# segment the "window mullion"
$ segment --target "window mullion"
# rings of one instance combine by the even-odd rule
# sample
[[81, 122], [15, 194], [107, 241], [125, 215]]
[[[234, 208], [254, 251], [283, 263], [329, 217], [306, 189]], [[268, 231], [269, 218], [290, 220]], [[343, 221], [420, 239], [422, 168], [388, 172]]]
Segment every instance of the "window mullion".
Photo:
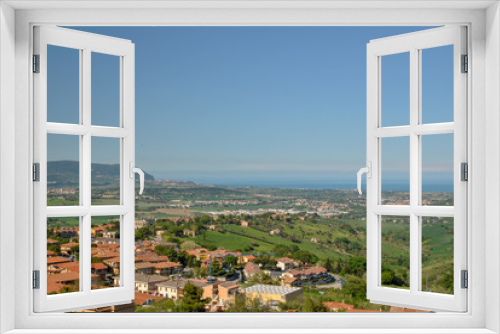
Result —
[[[82, 217], [82, 227], [80, 235], [80, 276], [82, 291], [89, 294], [91, 290], [91, 277], [90, 273], [91, 267], [91, 216], [89, 211]], [[82, 111], [81, 109], [82, 124], [86, 127], [90, 128], [91, 124], [91, 52], [88, 48], [83, 50], [83, 55], [81, 70], [81, 91]], [[91, 203], [91, 135], [90, 131], [82, 136], [81, 160], [81, 196], [83, 206], [90, 209]]]
[[414, 293], [418, 292], [420, 288], [420, 244], [419, 218], [412, 210], [420, 204], [420, 182], [421, 164], [420, 136], [415, 133], [416, 128], [420, 122], [420, 69], [419, 50], [414, 48], [410, 50], [410, 126], [411, 130], [410, 135], [410, 228], [410, 291]]

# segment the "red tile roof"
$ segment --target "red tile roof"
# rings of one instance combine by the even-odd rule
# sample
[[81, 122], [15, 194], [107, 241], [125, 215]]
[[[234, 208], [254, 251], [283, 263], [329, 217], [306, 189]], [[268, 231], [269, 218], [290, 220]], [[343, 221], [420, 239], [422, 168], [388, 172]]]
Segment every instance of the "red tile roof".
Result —
[[338, 310], [342, 309], [347, 311], [348, 312], [349, 312], [355, 308], [355, 306], [350, 304], [348, 304], [341, 302], [337, 302], [331, 301], [333, 302], [324, 302], [323, 304], [327, 309], [332, 310]]
[[151, 300], [159, 300], [163, 298], [149, 294], [137, 292], [135, 292], [135, 296], [134, 303], [136, 305], [140, 305], [140, 306], [144, 305], [147, 301]]
[[78, 272], [67, 272], [69, 273], [47, 275], [47, 281], [49, 282], [53, 282], [57, 283], [73, 281], [79, 280], [80, 276]]
[[72, 247], [79, 246], [79, 243], [72, 242], [68, 242], [70, 243], [62, 244], [60, 245], [61, 249], [71, 249]]
[[173, 262], [161, 262], [154, 264], [154, 266], [155, 269], [160, 269], [175, 268], [182, 267], [182, 264]]
[[47, 265], [52, 264], [61, 263], [70, 262], [72, 261], [67, 258], [59, 257], [55, 256], [57, 257], [51, 257], [47, 258]]
[[108, 265], [107, 267], [104, 263], [92, 263], [91, 266], [92, 269], [99, 270], [108, 269]]
[[257, 273], [261, 271], [260, 267], [256, 264], [252, 262], [247, 262], [245, 266], [245, 270], [249, 275]]
[[287, 264], [292, 263], [294, 263], [294, 260], [290, 258], [286, 257], [283, 257], [278, 259], [275, 261]]

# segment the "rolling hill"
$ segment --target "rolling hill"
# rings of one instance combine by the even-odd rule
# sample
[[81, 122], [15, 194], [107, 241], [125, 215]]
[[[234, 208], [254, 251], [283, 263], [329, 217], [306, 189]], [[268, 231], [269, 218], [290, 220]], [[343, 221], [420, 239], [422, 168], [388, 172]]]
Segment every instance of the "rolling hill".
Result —
[[[48, 187], [78, 187], [79, 183], [79, 162], [75, 161], [52, 161], [47, 163], [47, 177]], [[120, 171], [120, 164], [106, 164], [92, 163], [91, 167], [92, 171], [92, 184], [98, 186], [104, 186], [119, 183]], [[145, 180], [154, 181], [154, 176], [145, 172]]]

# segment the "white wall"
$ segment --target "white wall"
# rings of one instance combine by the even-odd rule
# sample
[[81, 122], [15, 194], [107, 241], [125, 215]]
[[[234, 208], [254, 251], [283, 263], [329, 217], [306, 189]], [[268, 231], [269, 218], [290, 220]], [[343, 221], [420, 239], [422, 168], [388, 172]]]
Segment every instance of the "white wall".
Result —
[[488, 182], [486, 184], [486, 219], [491, 223], [486, 225], [486, 248], [488, 252], [485, 257], [486, 265], [486, 299], [488, 307], [486, 311], [486, 327], [495, 332], [500, 332], [500, 286], [487, 277], [500, 277], [500, 248], [498, 243], [500, 232], [500, 173], [499, 169], [500, 163], [500, 133], [499, 129], [500, 123], [500, 66], [499, 62], [500, 50], [500, 19], [499, 4], [497, 3], [487, 8], [486, 23], [486, 69], [486, 108], [486, 173]]
[[[9, 6], [4, 3], [0, 3], [0, 55], [0, 269], [0, 273], [14, 272], [14, 258], [12, 254], [14, 245], [13, 240], [15, 224], [15, 208], [14, 204], [15, 188], [14, 178], [15, 166], [15, 152], [13, 139], [15, 135], [15, 107], [14, 103], [15, 87], [13, 80], [15, 67], [15, 11]], [[14, 301], [15, 284], [13, 275], [0, 275], [0, 333], [14, 328]]]

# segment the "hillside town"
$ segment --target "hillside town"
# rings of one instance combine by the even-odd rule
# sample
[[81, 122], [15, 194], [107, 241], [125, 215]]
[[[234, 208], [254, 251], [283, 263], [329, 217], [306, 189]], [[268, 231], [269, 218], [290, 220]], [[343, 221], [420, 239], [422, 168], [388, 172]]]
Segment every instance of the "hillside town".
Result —
[[[81, 312], [165, 312], [189, 310], [178, 305], [184, 305], [187, 293], [192, 298], [193, 293], [199, 302], [194, 311], [203, 312], [218, 312], [265, 311], [286, 312], [309, 311], [296, 306], [304, 303], [304, 291], [313, 287], [320, 287], [341, 290], [346, 282], [342, 277], [329, 271], [318, 263], [312, 264], [304, 260], [275, 254], [249, 253], [219, 249], [211, 250], [201, 247], [192, 241], [186, 241], [180, 244], [166, 241], [161, 237], [167, 231], [158, 229], [155, 236], [135, 242], [135, 298], [132, 303], [87, 310]], [[47, 243], [47, 294], [69, 293], [78, 291], [80, 274], [79, 251], [79, 227], [49, 227]], [[106, 289], [120, 286], [120, 255], [119, 220], [111, 220], [105, 224], [93, 226], [91, 230], [92, 241], [91, 256], [91, 279], [92, 289]], [[361, 309], [343, 301], [327, 300], [312, 311], [345, 312], [416, 311], [395, 308]], [[155, 227], [155, 220], [136, 220], [136, 233]], [[248, 226], [248, 222], [240, 221], [240, 226]], [[185, 223], [185, 219], [179, 219], [180, 227]]]

